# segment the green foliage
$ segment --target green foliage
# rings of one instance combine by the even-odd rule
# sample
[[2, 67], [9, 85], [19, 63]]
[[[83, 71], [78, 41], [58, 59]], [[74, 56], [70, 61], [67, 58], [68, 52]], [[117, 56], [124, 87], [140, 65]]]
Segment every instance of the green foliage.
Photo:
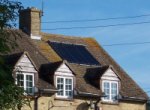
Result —
[[0, 110], [6, 110], [10, 109], [15, 110], [20, 109], [23, 105], [27, 105], [30, 106], [30, 99], [24, 95], [23, 96], [24, 90], [21, 88], [20, 88], [17, 86], [13, 84], [8, 84], [4, 86], [3, 84], [1, 91], [0, 89]]
[[0, 87], [1, 89], [2, 85], [6, 85], [10, 83], [15, 83], [13, 82], [14, 80], [13, 79], [11, 69], [12, 71], [11, 67], [5, 65], [3, 57], [0, 57], [1, 62], [0, 63]]
[[19, 10], [23, 9], [23, 7], [21, 3], [21, 2], [16, 1], [4, 0], [0, 0], [0, 53], [2, 53], [3, 51], [3, 53], [10, 50], [10, 47], [13, 47], [14, 48], [16, 44], [15, 41], [14, 41], [11, 39], [8, 38], [11, 36], [12, 32], [8, 30], [11, 29], [16, 26], [16, 23], [15, 22], [18, 16], [18, 14]]
[[21, 2], [16, 1], [4, 0], [0, 0], [0, 27], [1, 29], [6, 28], [11, 28], [17, 25], [16, 24], [15, 22], [18, 16], [18, 11], [23, 8], [21, 4]]
[[0, 62], [1, 60], [0, 65], [0, 110], [21, 110], [21, 107], [25, 105], [29, 106], [30, 108], [30, 98], [28, 98], [25, 94], [24, 96], [25, 91], [21, 88], [16, 85], [15, 86], [15, 81], [13, 77], [12, 76], [12, 67], [6, 65], [4, 60], [6, 60], [2, 57], [0, 57]]
[[20, 34], [16, 32], [11, 30], [0, 30], [0, 53], [6, 53], [10, 51], [12, 49], [13, 49], [17, 47], [17, 43], [16, 42], [17, 36], [22, 37], [19, 35]]
[[15, 85], [15, 82], [12, 76], [12, 74], [13, 68], [5, 64], [5, 60], [4, 57], [2, 57], [5, 53], [10, 51], [12, 47], [13, 48], [17, 47], [16, 42], [16, 37], [17, 33], [13, 33], [15, 32], [11, 30], [16, 24], [15, 22], [18, 16], [18, 11], [23, 8], [22, 7], [21, 3], [17, 1], [4, 0], [0, 0], [0, 110], [21, 110], [21, 107], [25, 105], [30, 106], [30, 100], [25, 94], [24, 96], [24, 92], [23, 88], [21, 88]]
[[0, 30], [0, 52], [3, 53], [10, 51], [9, 45], [8, 44], [8, 40], [9, 38], [8, 37], [10, 36], [8, 32], [5, 31], [7, 30]]

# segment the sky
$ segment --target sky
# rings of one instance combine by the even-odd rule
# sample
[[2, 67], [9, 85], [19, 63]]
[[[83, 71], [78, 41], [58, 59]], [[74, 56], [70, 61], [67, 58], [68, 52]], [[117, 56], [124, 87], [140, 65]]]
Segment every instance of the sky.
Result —
[[[112, 57], [146, 92], [150, 95], [150, 80], [150, 57], [149, 59], [150, 53], [150, 43], [145, 43], [150, 41], [150, 23], [147, 23], [135, 25], [129, 25], [119, 26], [105, 27], [89, 28], [67, 29], [57, 29], [55, 28], [78, 27], [91, 27], [108, 25], [121, 24], [131, 23], [150, 22], [150, 0], [43, 0], [43, 9], [42, 26], [42, 30], [43, 32], [66, 35], [84, 37], [91, 37], [95, 38]], [[17, 0], [23, 3], [23, 7], [35, 7], [42, 10], [42, 0]], [[141, 15], [149, 15], [135, 18], [118, 19], [100, 20], [96, 20], [94, 19], [101, 19], [121, 17], [138, 16]], [[111, 45], [112, 44], [119, 44], [122, 43], [141, 43], [143, 44], [127, 45]], [[72, 20], [84, 20], [81, 22], [57, 22], [60, 21], [68, 21]], [[55, 21], [58, 21], [54, 23], [43, 23], [46, 22], [52, 22]], [[85, 20], [95, 20], [95, 21], [91, 21], [85, 22]], [[111, 46], [105, 46], [110, 44]]]

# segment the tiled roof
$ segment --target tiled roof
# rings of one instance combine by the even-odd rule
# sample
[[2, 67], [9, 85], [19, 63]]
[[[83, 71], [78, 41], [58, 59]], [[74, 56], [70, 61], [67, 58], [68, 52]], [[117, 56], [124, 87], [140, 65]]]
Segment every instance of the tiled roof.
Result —
[[21, 53], [16, 53], [12, 54], [8, 55], [10, 54], [6, 55], [4, 55], [5, 61], [6, 64], [9, 65], [13, 66], [14, 67], [15, 66], [17, 62], [23, 54], [23, 52], [19, 52]]
[[[27, 51], [30, 55], [32, 59], [36, 65], [39, 70], [40, 70], [41, 66], [47, 64], [55, 63], [57, 65], [52, 65], [54, 66], [52, 70], [46, 70], [53, 72], [57, 68], [59, 64], [62, 60], [52, 48], [49, 44], [48, 46], [48, 41], [54, 41], [67, 43], [72, 44], [80, 44], [85, 45], [86, 48], [94, 57], [100, 64], [99, 66], [82, 65], [78, 64], [68, 63], [68, 65], [72, 71], [76, 74], [76, 89], [82, 92], [89, 92], [95, 94], [101, 94], [101, 91], [96, 87], [91, 84], [89, 80], [87, 80], [85, 76], [88, 72], [89, 70], [95, 72], [100, 70], [101, 69], [102, 73], [103, 73], [108, 66], [106, 65], [111, 65], [114, 69], [121, 80], [121, 87], [120, 94], [125, 97], [145, 98], [146, 100], [147, 96], [146, 94], [133, 80], [108, 54], [93, 38], [88, 38], [76, 37], [60, 35], [52, 34], [41, 33], [42, 39], [40, 40], [32, 40], [25, 34], [20, 31], [16, 31], [20, 33], [22, 37], [17, 39], [18, 46], [17, 49], [13, 50], [11, 53], [11, 54], [18, 53], [25, 51]], [[41, 81], [41, 88], [43, 84], [44, 87], [47, 82], [46, 83], [42, 84], [45, 81]], [[103, 68], [100, 68], [100, 66], [103, 67]]]
[[[39, 70], [42, 64], [45, 64], [49, 62], [46, 58], [47, 57], [44, 57], [36, 47], [35, 45], [34, 47], [34, 45], [29, 37], [30, 36], [28, 36], [22, 32], [18, 30], [13, 30], [13, 33], [16, 33], [17, 35], [21, 35], [19, 36], [12, 37], [16, 39], [17, 47], [14, 49], [10, 49], [12, 50], [5, 55], [2, 56], [5, 56], [6, 60], [7, 65], [8, 64], [11, 64], [11, 66], [15, 66], [15, 65], [20, 58], [24, 52], [28, 52], [28, 53], [36, 66], [38, 70]], [[46, 83], [43, 81], [41, 81], [42, 83], [45, 87], [49, 87], [50, 84]], [[37, 84], [35, 85], [39, 86], [42, 84]], [[39, 78], [38, 80], [40, 81], [41, 79]]]
[[[95, 39], [91, 38], [85, 38], [79, 37], [67, 36], [52, 34], [41, 33], [42, 37], [42, 41], [38, 41], [40, 42], [44, 42], [42, 43], [47, 44], [47, 41], [54, 41], [67, 43], [76, 44], [81, 44], [86, 46], [86, 47], [89, 51], [99, 62], [102, 66], [110, 65], [115, 69], [116, 73], [121, 79], [121, 92], [120, 90], [121, 95], [128, 97], [135, 97], [139, 98], [144, 97], [142, 98], [147, 98], [147, 96], [145, 92], [141, 89], [129, 75], [119, 66], [105, 50], [97, 43]], [[87, 66], [83, 65], [70, 64], [72, 67], [75, 73], [78, 73], [80, 77], [84, 76], [84, 74], [86, 70]], [[53, 50], [48, 44], [45, 48], [51, 48], [51, 51], [54, 53], [50, 56], [46, 57], [51, 60], [48, 60], [53, 62], [54, 61], [55, 57], [57, 62], [58, 59], [57, 59], [59, 57]], [[48, 52], [46, 53], [42, 52], [45, 51], [41, 48], [39, 48], [44, 55], [44, 56], [48, 56], [46, 55], [51, 53]], [[58, 57], [57, 58], [56, 57], [57, 55]]]

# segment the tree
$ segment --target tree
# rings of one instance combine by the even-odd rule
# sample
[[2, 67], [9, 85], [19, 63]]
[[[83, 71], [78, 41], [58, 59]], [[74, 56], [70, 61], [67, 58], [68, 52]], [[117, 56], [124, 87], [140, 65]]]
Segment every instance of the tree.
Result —
[[12, 67], [5, 64], [5, 58], [3, 57], [2, 56], [8, 52], [9, 52], [11, 48], [15, 48], [16, 47], [15, 38], [14, 39], [14, 40], [10, 39], [10, 37], [15, 37], [15, 36], [16, 35], [10, 36], [12, 35], [12, 31], [9, 30], [12, 29], [16, 26], [15, 20], [16, 21], [17, 19], [19, 10], [23, 8], [21, 3], [17, 1], [1, 0], [0, 1], [0, 110], [6, 110], [10, 109], [14, 110], [18, 109], [20, 110], [23, 105], [27, 105], [30, 106], [30, 103], [29, 98], [24, 95], [24, 90], [16, 85], [15, 84], [14, 78], [12, 76]]
[[[1, 34], [0, 39], [0, 52], [4, 52], [9, 51], [9, 46], [15, 47], [14, 46], [15, 42], [9, 41], [11, 40], [7, 38], [11, 35], [9, 34], [11, 34], [9, 30], [8, 32], [8, 29], [13, 28], [16, 26], [15, 20], [16, 22], [18, 15], [18, 11], [24, 7], [22, 6], [21, 2], [14, 1], [4, 0], [0, 0], [0, 36]], [[9, 43], [10, 45], [7, 44]]]
[[2, 29], [6, 27], [9, 28], [7, 27], [11, 28], [17, 25], [16, 24], [15, 22], [18, 16], [18, 11], [23, 8], [21, 2], [14, 1], [4, 0], [0, 0], [0, 4], [1, 2], [0, 7], [0, 28]]

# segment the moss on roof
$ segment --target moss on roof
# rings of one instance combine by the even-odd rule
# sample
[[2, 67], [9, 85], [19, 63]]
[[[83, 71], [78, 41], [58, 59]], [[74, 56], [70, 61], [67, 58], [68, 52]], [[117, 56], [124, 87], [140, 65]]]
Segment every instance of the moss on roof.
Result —
[[[54, 41], [68, 43], [72, 44], [76, 44], [85, 45], [85, 46], [87, 49], [101, 65], [99, 66], [103, 66], [110, 65], [115, 69], [117, 75], [120, 77], [121, 81], [121, 85], [120, 94], [125, 97], [130, 97], [143, 98], [147, 99], [148, 98], [146, 93], [141, 89], [129, 75], [123, 70], [101, 46], [97, 43], [95, 39], [91, 38], [87, 38], [77, 37], [68, 36], [53, 34], [41, 33], [42, 38], [39, 42], [39, 40], [31, 40], [27, 35], [20, 31], [16, 31], [19, 32], [22, 37], [17, 39], [16, 41], [18, 45], [18, 46], [16, 49], [9, 53], [10, 54], [18, 53], [26, 51], [29, 53], [32, 59], [36, 65], [38, 69], [44, 64], [53, 63], [57, 62], [62, 61], [62, 60], [58, 54], [54, 51], [48, 43], [48, 41]], [[76, 85], [78, 89], [83, 92], [87, 92], [89, 91], [95, 93], [100, 93], [100, 91], [99, 90], [88, 83], [84, 77], [84, 76], [86, 73], [88, 68], [95, 68], [97, 67], [86, 65], [82, 65], [70, 63], [70, 67], [77, 75], [77, 83]], [[43, 81], [41, 86], [40, 84], [40, 88], [42, 85], [43, 87], [48, 83], [43, 83]], [[82, 82], [82, 86], [81, 84]]]

